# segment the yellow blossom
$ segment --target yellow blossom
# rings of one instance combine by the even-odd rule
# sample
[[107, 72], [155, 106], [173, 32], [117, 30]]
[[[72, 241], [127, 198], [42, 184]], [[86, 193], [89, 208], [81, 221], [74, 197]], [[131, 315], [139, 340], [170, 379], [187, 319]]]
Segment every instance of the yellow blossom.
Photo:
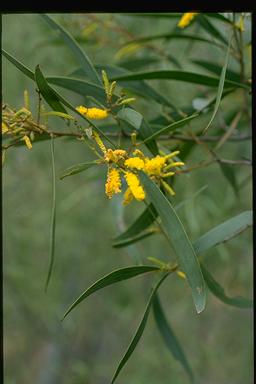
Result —
[[121, 191], [121, 180], [120, 175], [117, 169], [113, 168], [112, 169], [108, 171], [108, 175], [106, 184], [105, 185], [105, 191], [106, 195], [110, 198], [112, 198], [113, 194], [120, 193]]
[[133, 169], [141, 170], [143, 169], [145, 164], [144, 165], [144, 161], [141, 158], [137, 157], [134, 157], [127, 159], [124, 164], [127, 167]]
[[186, 277], [185, 273], [179, 270], [176, 271], [176, 272], [178, 276], [185, 279]]
[[101, 109], [93, 107], [94, 108], [87, 108], [83, 106], [79, 106], [75, 109], [80, 113], [91, 119], [105, 119], [108, 115], [108, 111], [106, 110]]
[[164, 166], [166, 162], [166, 157], [161, 156], [157, 155], [157, 156], [151, 159], [146, 158], [145, 165], [144, 169], [147, 174], [152, 175], [160, 176], [162, 169]]
[[22, 137], [22, 140], [24, 140], [26, 145], [29, 150], [30, 148], [31, 150], [32, 146], [30, 139], [27, 135], [26, 135]]
[[137, 149], [136, 148], [133, 152], [133, 155], [142, 158], [140, 159], [145, 159], [145, 156], [141, 150]]
[[132, 193], [130, 188], [128, 187], [124, 194], [123, 205], [127, 205], [132, 201], [134, 197]]
[[8, 128], [7, 124], [3, 122], [2, 123], [2, 134], [6, 133], [6, 131], [7, 133], [9, 129]]
[[105, 156], [105, 160], [108, 162], [112, 162], [116, 163], [120, 160], [124, 160], [127, 156], [127, 152], [124, 150], [119, 149], [115, 150], [109, 149], [106, 152]]
[[192, 20], [198, 13], [196, 12], [189, 12], [191, 13], [187, 12], [189, 13], [184, 13], [179, 22], [178, 25], [179, 28], [184, 28], [188, 25], [189, 25]]
[[125, 177], [127, 183], [130, 188], [131, 192], [133, 195], [135, 199], [140, 201], [145, 199], [145, 193], [142, 187], [138, 178], [134, 173], [130, 172], [126, 172]]
[[105, 155], [107, 151], [105, 146], [100, 137], [98, 133], [94, 131], [93, 134], [93, 136], [96, 142], [101, 150], [104, 154]]

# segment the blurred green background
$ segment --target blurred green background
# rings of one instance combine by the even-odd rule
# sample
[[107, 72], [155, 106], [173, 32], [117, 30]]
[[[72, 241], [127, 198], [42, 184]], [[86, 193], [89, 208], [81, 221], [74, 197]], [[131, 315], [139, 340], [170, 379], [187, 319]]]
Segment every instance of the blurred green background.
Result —
[[[48, 264], [51, 200], [52, 193], [50, 141], [34, 144], [31, 152], [24, 147], [10, 148], [3, 170], [4, 347], [5, 384], [87, 384], [108, 383], [142, 316], [152, 281], [151, 277], [139, 277], [108, 288], [90, 297], [61, 323], [60, 319], [71, 302], [87, 287], [97, 279], [114, 269], [134, 264], [132, 255], [145, 259], [150, 256], [166, 260], [174, 258], [164, 238], [158, 234], [126, 249], [112, 249], [111, 240], [142, 211], [143, 206], [136, 202], [126, 208], [123, 220], [119, 195], [108, 201], [104, 193], [106, 170], [93, 168], [84, 173], [57, 182], [56, 258], [52, 278], [47, 295], [44, 290]], [[196, 314], [187, 284], [176, 275], [169, 278], [160, 289], [161, 300], [169, 320], [189, 359], [199, 384], [237, 384], [252, 383], [253, 362], [252, 337], [252, 311], [233, 308], [224, 304], [208, 293], [206, 310], [201, 314]], [[236, 176], [240, 189], [237, 197], [217, 165], [176, 177], [174, 205], [187, 200], [178, 211], [192, 240], [223, 221], [252, 207], [250, 167], [236, 167]], [[68, 29], [78, 39], [94, 63], [113, 64], [118, 62], [116, 55], [122, 44], [129, 39], [129, 33], [140, 36], [165, 32], [173, 28], [178, 19], [132, 17], [118, 14], [65, 14], [52, 16]], [[38, 63], [46, 75], [67, 75], [78, 66], [71, 53], [37, 14], [15, 14], [2, 16], [2, 47], [33, 70]], [[187, 375], [165, 348], [151, 314], [145, 332], [133, 355], [117, 379], [119, 383], [147, 384], [188, 383]], [[250, 228], [237, 237], [209, 251], [205, 256], [206, 264], [230, 296], [240, 295], [252, 298], [252, 234]], [[28, 88], [32, 101], [32, 111], [36, 110], [35, 84], [4, 59], [2, 69], [3, 101], [17, 109], [23, 107], [23, 90]], [[205, 58], [223, 64], [223, 52], [216, 47], [198, 43], [189, 48], [187, 42], [176, 41], [168, 43], [157, 41], [158, 49], [170, 53], [180, 61], [184, 69], [207, 73], [190, 63], [190, 58]], [[57, 175], [71, 165], [93, 159], [85, 144], [72, 140], [58, 139], [55, 143]], [[191, 104], [196, 95], [205, 88], [178, 82], [156, 81], [151, 83], [179, 107]], [[222, 150], [223, 157], [234, 159], [251, 156], [251, 144], [248, 140], [235, 143], [227, 143]], [[142, 69], [175, 69], [171, 63], [165, 60], [154, 51], [140, 48], [124, 58], [158, 57], [158, 63], [149, 64]], [[217, 127], [222, 117], [240, 107], [240, 98], [238, 90], [236, 95], [224, 100], [213, 126]], [[154, 118], [161, 108], [155, 103], [138, 97], [135, 107], [148, 119]], [[194, 150], [186, 161], [187, 165], [204, 160], [205, 152], [199, 147]], [[81, 104], [84, 98], [71, 92], [60, 90], [75, 105]], [[52, 118], [51, 123], [55, 130], [67, 128], [56, 118]], [[246, 121], [241, 120], [239, 127], [243, 132], [251, 131]], [[202, 127], [210, 120], [208, 115], [201, 118]], [[191, 198], [201, 187], [206, 187], [197, 197]], [[230, 68], [237, 70], [236, 63], [230, 60]], [[191, 25], [191, 31], [196, 31], [197, 25]], [[246, 62], [249, 68], [250, 60], [249, 55]]]

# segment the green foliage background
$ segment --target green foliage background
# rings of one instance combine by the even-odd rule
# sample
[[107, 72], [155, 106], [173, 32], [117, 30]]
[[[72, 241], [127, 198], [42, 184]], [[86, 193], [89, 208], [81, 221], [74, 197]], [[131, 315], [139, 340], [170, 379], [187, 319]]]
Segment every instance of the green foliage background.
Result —
[[[143, 277], [121, 283], [94, 295], [81, 305], [61, 324], [60, 319], [67, 307], [84, 289], [97, 279], [114, 269], [133, 264], [130, 253], [140, 253], [145, 261], [149, 255], [167, 261], [170, 251], [163, 237], [153, 236], [129, 248], [112, 249], [111, 242], [123, 225], [119, 217], [119, 229], [114, 218], [119, 212], [120, 200], [117, 195], [109, 203], [104, 194], [105, 170], [91, 168], [86, 172], [57, 182], [56, 262], [48, 293], [43, 292], [48, 263], [50, 215], [51, 205], [51, 169], [50, 142], [35, 144], [30, 152], [23, 146], [9, 151], [3, 170], [4, 309], [5, 384], [56, 383], [71, 384], [104, 383], [112, 376], [120, 356], [125, 350], [142, 315], [151, 284], [150, 277]], [[250, 383], [252, 378], [252, 310], [242, 310], [227, 306], [208, 293], [206, 310], [196, 315], [188, 286], [175, 275], [160, 290], [163, 305], [170, 321], [191, 363], [199, 384]], [[237, 197], [217, 164], [177, 177], [175, 205], [190, 197], [202, 187], [207, 186], [202, 193], [182, 206], [179, 212], [192, 241], [212, 227], [245, 210], [251, 209], [250, 167], [236, 167], [236, 176], [240, 189]], [[64, 75], [73, 71], [77, 66], [70, 52], [37, 15], [3, 15], [3, 47], [33, 69], [39, 63], [46, 75]], [[127, 39], [120, 29], [124, 28], [140, 36], [165, 32], [169, 25], [174, 26], [177, 20], [163, 19], [144, 19], [116, 14], [95, 14], [97, 22], [87, 15], [52, 15], [76, 37], [82, 36], [82, 30], [94, 22], [96, 29], [81, 43], [94, 63], [106, 64], [114, 63], [114, 55]], [[142, 339], [118, 380], [123, 384], [187, 383], [186, 373], [165, 349], [151, 314]], [[209, 251], [205, 258], [206, 264], [230, 296], [240, 294], [245, 297], [252, 297], [252, 235], [249, 229], [238, 237]], [[223, 65], [223, 53], [205, 44], [195, 43], [187, 54], [188, 42], [173, 41], [169, 43], [156, 42], [160, 49], [166, 49], [183, 64], [185, 69], [209, 74], [190, 63], [191, 58], [206, 58]], [[36, 96], [34, 84], [3, 58], [2, 76], [4, 101], [17, 108], [23, 107], [23, 88]], [[94, 159], [84, 144], [65, 139], [57, 139], [55, 145], [57, 176], [70, 165]], [[181, 107], [190, 104], [198, 89], [195, 85], [164, 81], [151, 84]], [[251, 145], [249, 140], [237, 143], [226, 143], [223, 156], [231, 159], [251, 157]], [[137, 98], [136, 107], [147, 119], [154, 118], [161, 108], [156, 103]], [[214, 125], [218, 125], [225, 112], [239, 105], [240, 97], [234, 96], [223, 101]], [[135, 202], [126, 212], [126, 222], [130, 223], [143, 207]], [[204, 159], [205, 152], [198, 146], [187, 160], [188, 165]], [[83, 98], [62, 89], [62, 94], [73, 95], [73, 105], [82, 104]], [[160, 60], [157, 68], [170, 69], [171, 63]], [[54, 129], [61, 128], [63, 123], [53, 118]], [[200, 120], [204, 128], [210, 118], [204, 117]], [[136, 55], [143, 58], [147, 50], [139, 50]], [[145, 70], [155, 69], [157, 64], [149, 64]], [[229, 68], [237, 70], [236, 65], [231, 59]], [[241, 123], [241, 130], [248, 131], [246, 124]], [[36, 97], [32, 109], [36, 110]], [[113, 31], [113, 25], [120, 27]]]

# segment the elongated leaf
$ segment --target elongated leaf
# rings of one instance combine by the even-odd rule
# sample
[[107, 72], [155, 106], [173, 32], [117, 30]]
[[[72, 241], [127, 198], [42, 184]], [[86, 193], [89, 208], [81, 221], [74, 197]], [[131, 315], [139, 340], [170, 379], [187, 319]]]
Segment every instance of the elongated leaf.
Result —
[[91, 83], [87, 81], [73, 78], [69, 77], [50, 76], [46, 78], [48, 82], [72, 91], [77, 93], [85, 97], [88, 96], [93, 96], [96, 100], [100, 101], [103, 105], [106, 105], [106, 97], [105, 93], [104, 88], [98, 85]]
[[37, 84], [39, 90], [41, 94], [52, 109], [55, 111], [61, 112], [67, 114], [66, 110], [65, 109], [60, 102], [59, 99], [56, 94], [48, 84], [44, 77], [44, 76], [41, 71], [39, 65], [37, 65], [35, 71], [35, 80]]
[[122, 110], [118, 112], [117, 117], [120, 119], [125, 121], [126, 122], [138, 131], [140, 128], [142, 123], [143, 117], [140, 113], [130, 108], [123, 108]]
[[[131, 108], [124, 108], [118, 112], [117, 117], [121, 120], [126, 122], [138, 132], [141, 138], [145, 140], [145, 139], [153, 133], [152, 129], [140, 113], [136, 111]], [[158, 151], [156, 143], [153, 139], [151, 142], [146, 144], [148, 148], [154, 155], [158, 155]]]
[[[182, 71], [174, 71], [162, 70], [160, 71], [154, 71], [134, 73], [132, 75], [116, 76], [111, 78], [111, 80], [121, 81], [125, 80], [127, 81], [140, 80], [144, 80], [148, 79], [149, 80], [160, 79], [180, 81], [191, 83], [195, 83], [197, 84], [204, 85], [212, 87], [218, 87], [219, 83], [219, 79], [214, 77], [204, 75], [192, 72]], [[225, 80], [224, 87], [235, 87], [249, 89], [249, 86], [240, 82], [236, 82], [228, 80]]]
[[161, 225], [172, 245], [177, 257], [179, 265], [186, 275], [187, 279], [192, 291], [192, 295], [197, 312], [200, 313], [205, 308], [205, 286], [199, 263], [193, 247], [179, 218], [171, 204], [164, 195], [159, 188], [144, 172], [140, 171], [139, 174], [149, 200], [155, 207], [161, 219]]
[[49, 112], [45, 112], [41, 113], [41, 116], [50, 117], [59, 117], [69, 120], [74, 120], [74, 117], [68, 114], [61, 112], [55, 111], [51, 111]]
[[130, 41], [124, 44], [124, 46], [128, 46], [129, 44], [140, 43], [158, 40], [160, 39], [171, 40], [188, 40], [201, 42], [209, 44], [213, 44], [215, 43], [206, 38], [200, 37], [196, 35], [179, 33], [163, 33], [165, 34], [160, 34], [147, 36], [141, 37]]
[[221, 100], [222, 94], [224, 87], [225, 81], [226, 71], [228, 64], [230, 47], [231, 43], [232, 35], [230, 37], [228, 46], [224, 63], [220, 77], [219, 82], [216, 99], [216, 101], [212, 115], [210, 119], [210, 120], [205, 128], [202, 132], [204, 134], [206, 133], [208, 129], [215, 117], [219, 108], [219, 107]]
[[64, 171], [62, 173], [60, 177], [61, 180], [65, 178], [66, 177], [80, 173], [87, 170], [88, 169], [94, 165], [98, 164], [97, 163], [96, 161], [91, 161], [93, 162], [80, 163], [75, 165], [68, 168]]
[[140, 323], [129, 346], [126, 351], [118, 366], [116, 371], [112, 379], [111, 384], [113, 384], [115, 381], [120, 372], [124, 365], [125, 365], [132, 354], [138, 343], [142, 335], [146, 325], [152, 302], [157, 291], [159, 287], [164, 280], [168, 275], [169, 274], [165, 274], [159, 281], [152, 291], [152, 292], [148, 301], [144, 314]]
[[242, 308], [252, 308], [253, 306], [253, 300], [245, 298], [239, 296], [235, 297], [230, 297], [226, 295], [224, 290], [223, 288], [213, 277], [203, 264], [201, 262], [201, 269], [206, 283], [208, 287], [212, 293], [214, 295], [226, 304], [237, 307]]
[[52, 18], [45, 14], [40, 14], [40, 15], [48, 24], [52, 29], [56, 31], [63, 40], [72, 51], [75, 56], [82, 67], [90, 79], [97, 84], [101, 85], [101, 81], [93, 65], [88, 57], [85, 53], [80, 47], [74, 39], [69, 33], [68, 31], [53, 20]]
[[198, 239], [194, 242], [193, 246], [197, 254], [200, 254], [217, 245], [228, 240], [237, 235], [243, 231], [248, 227], [252, 225], [253, 218], [252, 215], [252, 211], [246, 211], [232, 218], [213, 228]]
[[195, 118], [199, 116], [199, 114], [195, 114], [191, 116], [189, 116], [187, 117], [170, 124], [169, 125], [162, 128], [153, 133], [153, 134], [143, 141], [146, 143], [152, 140], [157, 138], [158, 136], [166, 134], [177, 129], [178, 128], [180, 128], [188, 123]]
[[207, 33], [208, 33], [214, 38], [218, 40], [226, 45], [228, 45], [228, 41], [227, 40], [209, 20], [203, 14], [199, 14], [196, 20]]
[[108, 274], [101, 278], [84, 291], [72, 305], [68, 309], [65, 313], [62, 320], [81, 302], [87, 297], [99, 290], [107, 286], [117, 283], [117, 282], [129, 279], [138, 275], [159, 270], [161, 268], [154, 266], [147, 266], [133, 266], [120, 269], [114, 271]]
[[186, 356], [179, 342], [166, 318], [165, 314], [157, 294], [156, 293], [153, 302], [153, 311], [156, 323], [159, 331], [164, 341], [166, 346], [176, 360], [178, 360], [186, 371], [192, 383], [194, 381], [194, 377]]
[[156, 233], [156, 230], [154, 229], [150, 229], [143, 233], [141, 233], [133, 237], [122, 240], [118, 242], [115, 242], [111, 245], [115, 248], [117, 248], [124, 247], [146, 238], [150, 236], [155, 233]]
[[51, 141], [51, 149], [52, 171], [52, 183], [53, 187], [52, 204], [51, 222], [50, 233], [50, 252], [49, 265], [46, 282], [45, 287], [45, 291], [47, 291], [50, 280], [52, 274], [54, 261], [55, 251], [55, 238], [56, 216], [56, 175], [55, 166], [54, 145], [54, 139], [52, 136]]
[[[113, 247], [118, 248], [124, 247], [131, 244], [139, 241], [143, 239], [159, 232], [156, 228], [150, 229], [145, 230], [145, 231], [141, 230], [140, 226], [137, 231], [133, 232], [136, 233], [131, 236], [125, 237], [125, 235], [123, 240], [121, 234], [121, 240], [114, 240], [113, 244], [112, 245]], [[176, 212], [184, 205], [196, 197], [201, 193], [207, 188], [207, 185], [205, 185], [196, 192], [175, 206], [175, 210]], [[151, 221], [149, 225], [152, 224]], [[129, 230], [132, 228], [130, 226]]]
[[[221, 66], [216, 64], [209, 61], [203, 60], [192, 60], [193, 63], [219, 76], [221, 75], [222, 68]], [[226, 71], [226, 79], [236, 82], [240, 82], [241, 78], [240, 74], [232, 70], [228, 69]]]
[[20, 62], [17, 60], [11, 55], [6, 51], [3, 48], [2, 50], [2, 54], [13, 64], [22, 72], [28, 77], [34, 81], [34, 72], [33, 72], [28, 68]]
[[141, 232], [148, 228], [155, 220], [157, 218], [158, 214], [156, 210], [153, 205], [154, 204], [150, 204], [134, 222], [121, 234], [114, 239], [115, 242], [117, 242], [131, 238], [137, 235]]

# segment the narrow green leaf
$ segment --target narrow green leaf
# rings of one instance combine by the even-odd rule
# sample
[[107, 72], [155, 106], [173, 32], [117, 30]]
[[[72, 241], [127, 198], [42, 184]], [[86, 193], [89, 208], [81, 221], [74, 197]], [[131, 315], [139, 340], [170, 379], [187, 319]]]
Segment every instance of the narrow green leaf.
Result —
[[51, 222], [50, 233], [50, 252], [49, 265], [47, 277], [45, 287], [45, 291], [47, 291], [50, 280], [52, 274], [54, 261], [55, 249], [55, 238], [56, 216], [56, 177], [55, 166], [54, 145], [54, 139], [55, 138], [51, 137], [51, 149], [52, 171], [52, 183], [53, 187], [52, 204]]
[[243, 308], [252, 308], [253, 306], [253, 300], [245, 298], [239, 296], [235, 297], [228, 297], [225, 293], [224, 289], [223, 288], [213, 277], [203, 264], [201, 262], [201, 269], [206, 283], [209, 289], [212, 293], [214, 295], [226, 304], [236, 307]]
[[[160, 70], [158, 71], [153, 71], [134, 73], [130, 75], [119, 76], [115, 76], [110, 79], [113, 80], [120, 81], [127, 80], [125, 81], [142, 80], [146, 80], [162, 79], [180, 81], [191, 83], [195, 83], [197, 84], [204, 85], [212, 87], [218, 87], [219, 83], [219, 79], [217, 78], [192, 72], [182, 71], [176, 71]], [[235, 87], [249, 89], [251, 87], [247, 85], [240, 82], [236, 82], [228, 80], [225, 80], [224, 87]]]
[[214, 44], [214, 42], [206, 38], [200, 37], [196, 35], [179, 33], [163, 33], [165, 34], [160, 34], [147, 36], [141, 37], [130, 41], [124, 44], [123, 46], [127, 46], [131, 44], [138, 43], [140, 43], [164, 39], [168, 41], [169, 40], [188, 40], [201, 42], [209, 44]]
[[155, 207], [161, 219], [161, 225], [172, 245], [177, 257], [179, 265], [186, 275], [187, 279], [192, 291], [192, 295], [196, 309], [198, 313], [202, 312], [205, 306], [205, 287], [203, 278], [198, 260], [193, 247], [179, 218], [171, 204], [164, 195], [156, 184], [143, 172], [139, 171], [140, 178], [145, 189], [149, 200]]
[[41, 113], [41, 116], [54, 117], [59, 117], [70, 120], [74, 120], [74, 117], [68, 114], [61, 112], [55, 111], [51, 111], [49, 112], [45, 112]]
[[11, 55], [6, 51], [3, 48], [2, 50], [2, 54], [13, 64], [22, 72], [28, 77], [34, 81], [34, 73], [28, 68], [20, 62], [17, 60]]
[[93, 162], [80, 163], [75, 165], [68, 168], [64, 171], [62, 173], [60, 177], [61, 180], [65, 178], [66, 177], [80, 173], [87, 170], [88, 169], [94, 165], [98, 164], [97, 163], [96, 161], [91, 161]]
[[150, 204], [134, 222], [121, 234], [114, 239], [115, 242], [119, 242], [123, 240], [126, 240], [133, 237], [137, 235], [148, 228], [155, 220], [157, 218], [158, 214], [156, 210], [153, 205], [154, 204]]
[[194, 377], [186, 356], [179, 342], [166, 318], [165, 314], [157, 294], [156, 293], [153, 302], [153, 311], [156, 323], [159, 331], [164, 341], [167, 348], [172, 354], [174, 358], [178, 360], [186, 371], [192, 383], [194, 382]]
[[153, 299], [159, 287], [164, 280], [168, 275], [169, 274], [165, 274], [159, 281], [156, 286], [152, 289], [152, 292], [148, 301], [144, 314], [140, 323], [134, 335], [132, 340], [125, 353], [119, 364], [113, 377], [111, 383], [112, 384], [114, 383], [116, 379], [124, 365], [125, 365], [135, 349], [142, 335], [145, 328]]
[[222, 13], [216, 13], [212, 12], [210, 13], [205, 13], [205, 15], [209, 18], [214, 18], [229, 24], [232, 24], [232, 21], [231, 21], [226, 17], [221, 14]]
[[163, 135], [182, 127], [195, 118], [199, 116], [199, 114], [197, 113], [195, 114], [187, 117], [170, 124], [158, 130], [144, 140], [144, 144], [152, 140], [157, 138], [158, 136]]
[[[219, 76], [221, 75], [222, 68], [220, 65], [213, 63], [209, 61], [203, 60], [192, 60], [193, 63]], [[229, 80], [240, 83], [241, 78], [240, 74], [232, 70], [228, 69], [226, 71], [226, 79]]]
[[[116, 239], [115, 239], [113, 244], [112, 245], [113, 247], [118, 248], [124, 247], [131, 244], [139, 241], [154, 234], [159, 233], [160, 232], [156, 229], [158, 228], [146, 229], [144, 232], [139, 226], [138, 229], [134, 231], [132, 235], [130, 236], [124, 236], [124, 239], [122, 239], [122, 235], [121, 234], [121, 239], [116, 241]], [[186, 199], [182, 201], [174, 207], [176, 212], [184, 205], [196, 197], [201, 193], [207, 188], [207, 184]], [[152, 224], [151, 220], [148, 225]], [[133, 224], [129, 229], [133, 228]]]
[[115, 242], [111, 245], [115, 248], [119, 248], [127, 246], [134, 243], [142, 240], [156, 233], [157, 233], [155, 229], [150, 229], [146, 231], [146, 232], [138, 234], [136, 236], [122, 240], [118, 242]]
[[116, 283], [120, 281], [126, 280], [141, 274], [160, 270], [160, 268], [155, 266], [148, 266], [142, 265], [144, 266], [133, 266], [120, 269], [114, 271], [108, 274], [101, 278], [84, 291], [72, 305], [68, 309], [63, 316], [62, 320], [80, 303], [87, 297], [99, 290], [105, 287]]
[[63, 40], [71, 50], [86, 73], [91, 80], [96, 83], [101, 85], [101, 81], [93, 65], [88, 57], [67, 30], [54, 21], [52, 18], [45, 14], [40, 14], [40, 15], [48, 24], [52, 29], [56, 31]]
[[226, 45], [228, 45], [228, 41], [226, 39], [218, 30], [203, 14], [199, 14], [196, 19], [196, 22], [198, 22], [202, 28], [214, 38], [218, 40]]
[[244, 211], [244, 212], [232, 218], [213, 228], [198, 239], [194, 242], [193, 246], [197, 254], [200, 254], [217, 245], [223, 242], [227, 241], [240, 233], [250, 226], [252, 225], [253, 218], [252, 215], [252, 211]]
[[138, 112], [133, 109], [129, 108], [123, 108], [118, 112], [117, 117], [122, 120], [126, 122], [130, 125], [137, 130], [139, 130], [141, 126], [143, 118], [143, 116]]
[[41, 71], [39, 65], [37, 65], [35, 71], [35, 80], [37, 84], [39, 90], [41, 94], [52, 109], [55, 111], [61, 112], [67, 114], [66, 110], [65, 109], [60, 102], [59, 99], [56, 94], [48, 84], [44, 77], [44, 76]]
[[205, 134], [215, 117], [220, 105], [222, 94], [224, 88], [226, 71], [227, 69], [229, 57], [230, 48], [232, 37], [232, 35], [231, 34], [229, 41], [225, 59], [224, 62], [224, 63], [220, 77], [219, 82], [216, 99], [216, 101], [212, 115], [207, 125], [202, 132], [202, 134]]
[[[126, 122], [127, 123], [136, 130], [137, 130], [141, 138], [144, 140], [149, 136], [151, 135], [153, 131], [149, 124], [148, 124], [140, 113], [131, 108], [124, 108], [117, 113], [117, 117], [121, 120]], [[152, 139], [150, 143], [146, 143], [147, 146], [150, 151], [155, 155], [159, 154], [158, 153], [156, 142]]]

